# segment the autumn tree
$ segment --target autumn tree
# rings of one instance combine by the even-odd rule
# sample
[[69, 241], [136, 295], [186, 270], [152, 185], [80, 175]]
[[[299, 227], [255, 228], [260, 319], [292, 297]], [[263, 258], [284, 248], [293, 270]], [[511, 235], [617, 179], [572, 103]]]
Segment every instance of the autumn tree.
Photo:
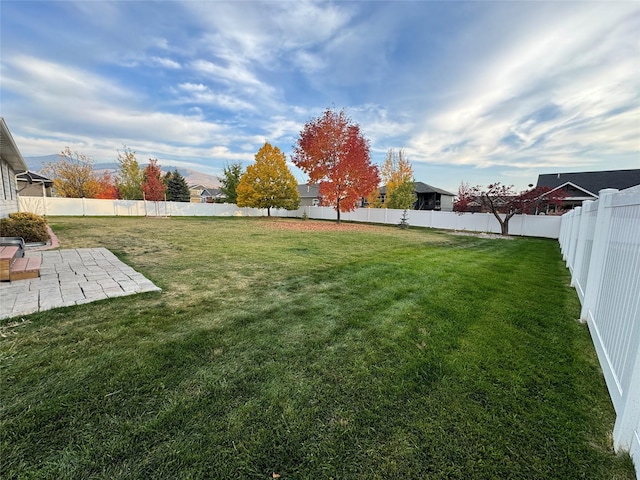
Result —
[[184, 176], [183, 177], [176, 168], [173, 172], [168, 172], [164, 178], [164, 182], [166, 186], [167, 200], [178, 202], [190, 202], [190, 192]]
[[297, 188], [297, 181], [286, 165], [286, 156], [278, 147], [274, 147], [268, 142], [255, 154], [255, 163], [248, 166], [241, 178], [237, 188], [237, 206], [243, 207], [266, 208], [269, 217], [271, 208], [284, 208], [288, 210], [296, 210], [301, 202]]
[[471, 211], [471, 203], [475, 200], [480, 196], [480, 190], [478, 186], [472, 187], [466, 182], [462, 181], [459, 186], [457, 195], [453, 206], [453, 210], [460, 213], [465, 212]]
[[394, 209], [408, 210], [413, 208], [417, 200], [417, 196], [415, 190], [415, 181], [411, 178], [399, 184], [394, 190], [386, 202], [387, 208]]
[[98, 183], [95, 177], [92, 158], [76, 151], [71, 151], [70, 147], [66, 147], [58, 156], [58, 161], [49, 163], [43, 168], [43, 173], [53, 179], [53, 188], [56, 195], [61, 197], [80, 198], [94, 198], [98, 190]]
[[160, 201], [164, 200], [165, 196], [166, 187], [162, 179], [162, 174], [160, 166], [157, 163], [157, 159], [150, 159], [148, 164], [144, 170], [144, 179], [141, 185], [144, 195], [145, 200], [154, 201]]
[[131, 200], [139, 200], [143, 199], [142, 183], [144, 179], [144, 174], [137, 161], [135, 152], [125, 146], [123, 152], [118, 151], [118, 162], [119, 166], [118, 173], [116, 180], [116, 185], [122, 199]]
[[343, 110], [336, 113], [328, 108], [323, 115], [306, 123], [294, 148], [292, 162], [309, 176], [309, 182], [319, 184], [319, 193], [322, 199], [322, 204], [333, 206], [337, 213], [337, 223], [340, 223], [340, 213], [354, 210], [363, 198], [367, 198], [373, 190], [377, 189], [380, 180], [378, 168], [370, 162], [369, 144], [360, 131], [359, 125], [352, 123]]
[[[512, 185], [503, 185], [499, 182], [488, 185], [485, 190], [478, 187], [469, 187], [470, 195], [481, 200], [483, 207], [493, 214], [500, 224], [502, 235], [508, 235], [510, 219], [517, 214], [537, 214], [543, 211], [550, 205], [561, 207], [565, 193], [560, 190], [553, 191], [547, 187], [536, 187], [518, 193]], [[460, 210], [463, 205], [459, 204], [459, 211], [467, 211], [471, 208], [467, 203], [466, 210]]]
[[237, 203], [237, 188], [243, 173], [243, 168], [241, 162], [236, 162], [234, 163], [225, 165], [223, 172], [223, 177], [219, 177], [221, 184], [220, 191], [226, 198], [226, 203]]
[[97, 182], [98, 188], [96, 193], [95, 198], [100, 199], [118, 199], [119, 195], [118, 190], [112, 177], [110, 171], [104, 171], [101, 175], [97, 177]]
[[390, 149], [381, 170], [381, 177], [386, 189], [385, 196], [386, 198], [383, 207], [396, 209], [405, 209], [412, 208], [417, 198], [415, 192], [415, 183], [412, 165], [405, 156], [403, 149], [396, 151]]

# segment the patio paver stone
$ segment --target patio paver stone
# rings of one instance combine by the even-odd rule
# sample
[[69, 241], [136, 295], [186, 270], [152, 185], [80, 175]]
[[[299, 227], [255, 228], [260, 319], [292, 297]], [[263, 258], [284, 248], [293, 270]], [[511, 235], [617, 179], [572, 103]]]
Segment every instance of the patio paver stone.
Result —
[[53, 308], [76, 305], [104, 299], [151, 291], [162, 290], [141, 274], [122, 262], [106, 248], [83, 248], [51, 251], [26, 251], [25, 256], [41, 258], [41, 274], [39, 278], [0, 283], [0, 319], [24, 315]]

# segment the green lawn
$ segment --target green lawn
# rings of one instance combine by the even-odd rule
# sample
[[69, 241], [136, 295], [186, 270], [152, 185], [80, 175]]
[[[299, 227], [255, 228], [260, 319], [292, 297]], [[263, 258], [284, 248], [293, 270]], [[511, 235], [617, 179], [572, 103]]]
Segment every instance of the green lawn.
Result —
[[99, 479], [128, 478], [239, 478], [326, 479], [634, 479], [634, 470], [628, 455], [614, 455], [610, 441], [614, 415], [586, 326], [577, 322], [579, 304], [555, 241], [538, 239], [483, 239], [428, 230], [344, 224], [329, 231], [313, 231], [314, 221], [233, 218], [50, 218], [63, 248], [105, 246], [160, 286], [164, 292], [124, 297], [4, 321], [0, 330], [1, 478]]

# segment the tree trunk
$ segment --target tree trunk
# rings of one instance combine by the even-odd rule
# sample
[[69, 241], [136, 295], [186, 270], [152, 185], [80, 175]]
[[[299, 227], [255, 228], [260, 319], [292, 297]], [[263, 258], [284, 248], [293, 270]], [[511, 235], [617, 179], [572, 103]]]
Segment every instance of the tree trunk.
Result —
[[270, 207], [267, 207], [268, 217], [272, 216], [270, 214]]
[[340, 224], [340, 200], [338, 197], [336, 209], [337, 213], [337, 224]]
[[509, 220], [513, 217], [515, 213], [507, 213], [505, 217], [504, 221], [501, 222], [501, 235], [506, 236], [510, 235], [509, 234]]

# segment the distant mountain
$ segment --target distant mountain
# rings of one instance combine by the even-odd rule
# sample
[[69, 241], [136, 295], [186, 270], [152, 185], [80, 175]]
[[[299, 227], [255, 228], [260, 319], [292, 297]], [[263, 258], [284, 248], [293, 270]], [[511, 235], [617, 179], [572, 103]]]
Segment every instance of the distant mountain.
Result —
[[50, 155], [31, 157], [23, 157], [30, 171], [39, 172], [44, 168], [45, 164], [59, 161], [58, 160], [58, 154], [54, 154]]
[[[212, 188], [219, 188], [220, 184], [218, 177], [206, 174], [196, 170], [183, 168], [178, 168], [179, 173], [183, 176], [189, 185], [200, 185]], [[51, 155], [30, 157], [23, 157], [30, 171], [40, 173], [47, 163], [53, 163], [57, 162], [59, 157], [56, 153]], [[94, 163], [94, 169], [98, 174], [104, 171], [108, 171], [113, 174], [117, 173], [118, 165], [116, 162], [107, 162], [103, 163]], [[175, 167], [169, 166], [163, 167], [161, 171], [165, 172], [174, 171]], [[140, 167], [144, 168], [147, 164], [142, 162]]]

